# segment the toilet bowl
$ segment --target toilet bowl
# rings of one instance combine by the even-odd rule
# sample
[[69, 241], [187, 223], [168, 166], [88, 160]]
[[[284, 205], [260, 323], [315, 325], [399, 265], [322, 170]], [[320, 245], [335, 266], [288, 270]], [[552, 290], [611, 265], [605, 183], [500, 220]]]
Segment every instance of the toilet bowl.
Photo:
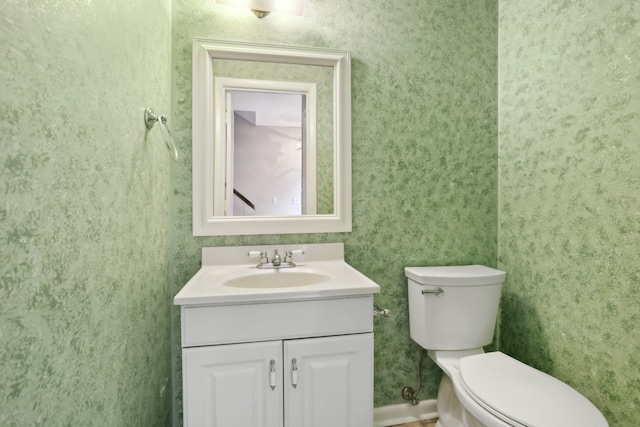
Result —
[[407, 267], [404, 272], [408, 278], [410, 327], [411, 338], [428, 351], [428, 356], [445, 372], [438, 391], [437, 403], [439, 418], [438, 427], [607, 427], [607, 422], [598, 409], [585, 397], [563, 382], [499, 352], [484, 353], [483, 346], [492, 342], [501, 288], [506, 274], [499, 270], [477, 265], [448, 267]]

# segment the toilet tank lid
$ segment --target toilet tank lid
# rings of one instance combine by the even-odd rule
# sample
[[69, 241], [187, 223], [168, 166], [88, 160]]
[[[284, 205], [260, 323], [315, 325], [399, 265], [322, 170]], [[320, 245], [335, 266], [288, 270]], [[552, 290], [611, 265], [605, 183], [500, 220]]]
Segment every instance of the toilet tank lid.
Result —
[[465, 265], [463, 266], [447, 266], [425, 267], [405, 267], [405, 275], [409, 278], [420, 284], [429, 285], [461, 286], [499, 284], [505, 280], [506, 272], [481, 265]]

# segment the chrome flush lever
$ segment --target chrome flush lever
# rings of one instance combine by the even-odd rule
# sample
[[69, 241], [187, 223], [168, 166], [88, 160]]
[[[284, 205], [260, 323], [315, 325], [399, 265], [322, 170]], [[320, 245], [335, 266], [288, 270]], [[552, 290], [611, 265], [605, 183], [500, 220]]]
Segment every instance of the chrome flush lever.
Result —
[[439, 287], [436, 287], [436, 289], [430, 290], [422, 290], [422, 294], [425, 295], [430, 295], [441, 296], [444, 292], [444, 290]]

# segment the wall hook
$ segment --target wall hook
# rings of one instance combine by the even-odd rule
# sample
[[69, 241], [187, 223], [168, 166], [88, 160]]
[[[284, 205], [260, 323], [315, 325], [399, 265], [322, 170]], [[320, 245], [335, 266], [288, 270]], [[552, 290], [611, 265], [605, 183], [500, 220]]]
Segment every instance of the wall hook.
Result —
[[144, 117], [145, 123], [148, 129], [152, 129], [155, 123], [158, 122], [161, 133], [166, 146], [172, 158], [177, 161], [179, 157], [177, 149], [174, 142], [170, 131], [166, 123], [167, 121], [167, 117], [163, 115], [156, 115], [150, 107], [145, 109]]

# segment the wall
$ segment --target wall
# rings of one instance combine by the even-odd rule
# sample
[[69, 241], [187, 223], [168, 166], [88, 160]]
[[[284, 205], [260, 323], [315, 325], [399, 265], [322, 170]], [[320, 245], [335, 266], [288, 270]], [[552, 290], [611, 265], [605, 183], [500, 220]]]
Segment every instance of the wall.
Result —
[[614, 0], [606, 2], [568, 1], [500, 2], [499, 23], [499, 140], [500, 164], [499, 267], [508, 272], [502, 303], [503, 309], [501, 343], [504, 351], [569, 383], [593, 401], [604, 413], [612, 427], [640, 425], [640, 267], [640, 3]]
[[[309, 2], [304, 18], [273, 13], [260, 21], [250, 12], [203, 0], [182, 0], [173, 4], [173, 97], [175, 133], [185, 160], [178, 165], [173, 181], [176, 275], [173, 290], [174, 295], [200, 267], [200, 247], [209, 246], [269, 244], [305, 242], [345, 242], [346, 260], [382, 286], [376, 301], [393, 311], [393, 318], [375, 320], [375, 406], [400, 402], [403, 386], [417, 386], [419, 348], [409, 337], [404, 266], [468, 263], [497, 264], [497, 3], [493, 1], [425, 1], [382, 2], [367, 0]], [[191, 66], [192, 38], [197, 37], [348, 49], [352, 52], [353, 174], [353, 232], [341, 234], [193, 238], [192, 233], [190, 148], [191, 144]], [[423, 398], [435, 398], [440, 372], [431, 361], [426, 362]], [[177, 372], [175, 421], [181, 420], [180, 357], [173, 362]], [[179, 355], [179, 309], [174, 309], [174, 352]]]
[[169, 219], [170, 159], [157, 130], [147, 132], [142, 118], [145, 106], [170, 114], [170, 2], [165, 0], [91, 2], [75, 0], [56, 2], [4, 0], [0, 4], [0, 240], [0, 415], [0, 426], [158, 426], [170, 423], [170, 370]]

